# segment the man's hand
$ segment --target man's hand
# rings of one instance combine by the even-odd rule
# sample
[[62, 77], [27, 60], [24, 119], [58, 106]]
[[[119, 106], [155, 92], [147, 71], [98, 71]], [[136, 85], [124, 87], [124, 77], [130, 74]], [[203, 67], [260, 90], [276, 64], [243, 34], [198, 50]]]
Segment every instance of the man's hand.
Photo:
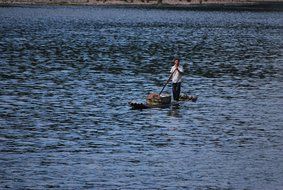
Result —
[[175, 70], [177, 70], [180, 74], [184, 73], [180, 71], [179, 68], [179, 62], [175, 64]]
[[175, 66], [175, 71], [176, 69], [179, 73], [180, 72], [179, 69], [179, 63], [176, 63]]

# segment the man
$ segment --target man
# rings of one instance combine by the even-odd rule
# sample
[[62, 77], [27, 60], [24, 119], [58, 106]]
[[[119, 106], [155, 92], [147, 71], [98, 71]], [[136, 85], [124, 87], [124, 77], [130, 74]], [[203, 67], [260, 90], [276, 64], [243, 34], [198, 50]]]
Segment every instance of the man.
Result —
[[183, 73], [183, 68], [180, 64], [180, 62], [179, 58], [175, 58], [174, 62], [174, 66], [172, 67], [170, 72], [172, 76], [171, 77], [172, 81], [172, 85], [173, 99], [177, 101], [179, 101], [180, 94], [181, 88], [181, 81]]

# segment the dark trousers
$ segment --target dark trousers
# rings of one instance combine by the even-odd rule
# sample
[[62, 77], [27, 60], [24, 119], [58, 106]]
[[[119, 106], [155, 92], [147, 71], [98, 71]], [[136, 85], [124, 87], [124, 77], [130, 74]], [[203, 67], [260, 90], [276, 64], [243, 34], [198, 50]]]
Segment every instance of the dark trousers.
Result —
[[173, 99], [178, 101], [180, 96], [181, 86], [181, 82], [177, 83], [173, 83], [172, 85]]

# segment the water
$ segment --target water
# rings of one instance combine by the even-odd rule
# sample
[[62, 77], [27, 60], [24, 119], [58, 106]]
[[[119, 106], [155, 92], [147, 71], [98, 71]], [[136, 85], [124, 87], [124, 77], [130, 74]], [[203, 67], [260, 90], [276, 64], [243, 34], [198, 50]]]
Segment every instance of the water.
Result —
[[[282, 50], [282, 12], [207, 12], [168, 10], [80, 7], [69, 7], [36, 6], [32, 7], [0, 7], [0, 70], [1, 74], [0, 109], [0, 188], [27, 189], [177, 189], [283, 189], [283, 127], [282, 99], [283, 95]], [[198, 103], [184, 102], [163, 109], [131, 110], [128, 105], [128, 101], [134, 100], [143, 102], [148, 92], [159, 92], [170, 71], [170, 62], [175, 55], [179, 56], [186, 72], [183, 80], [182, 91], [199, 96]], [[164, 90], [170, 93], [170, 85]]]

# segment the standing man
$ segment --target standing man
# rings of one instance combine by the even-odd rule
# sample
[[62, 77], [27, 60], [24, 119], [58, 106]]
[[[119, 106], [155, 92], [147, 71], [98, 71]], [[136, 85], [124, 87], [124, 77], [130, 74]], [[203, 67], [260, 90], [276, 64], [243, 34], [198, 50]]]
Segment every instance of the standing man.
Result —
[[180, 94], [181, 88], [181, 81], [183, 73], [183, 68], [180, 64], [180, 62], [179, 58], [175, 58], [174, 62], [174, 66], [172, 67], [170, 72], [172, 76], [171, 75], [172, 79], [172, 85], [173, 99], [177, 101], [179, 101]]

